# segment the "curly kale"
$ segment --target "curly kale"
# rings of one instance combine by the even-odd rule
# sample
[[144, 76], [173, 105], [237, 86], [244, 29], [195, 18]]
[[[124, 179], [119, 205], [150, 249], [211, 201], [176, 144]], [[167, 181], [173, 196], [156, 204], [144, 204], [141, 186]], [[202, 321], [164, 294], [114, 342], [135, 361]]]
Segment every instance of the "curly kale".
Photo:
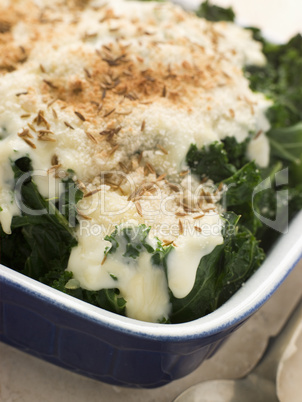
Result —
[[233, 22], [235, 18], [235, 14], [232, 8], [231, 7], [227, 8], [224, 8], [213, 4], [208, 0], [206, 0], [201, 4], [196, 12], [197, 16], [204, 18], [210, 21], [228, 21]]

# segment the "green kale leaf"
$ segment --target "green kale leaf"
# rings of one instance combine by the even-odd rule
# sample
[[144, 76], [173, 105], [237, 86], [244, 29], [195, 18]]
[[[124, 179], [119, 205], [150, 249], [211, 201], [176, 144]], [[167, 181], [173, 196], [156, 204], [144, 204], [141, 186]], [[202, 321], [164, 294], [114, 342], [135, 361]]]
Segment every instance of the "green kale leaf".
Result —
[[261, 181], [261, 176], [260, 172], [255, 163], [256, 162], [251, 161], [238, 170], [230, 177], [224, 180], [224, 184], [227, 188], [225, 195], [226, 208], [229, 208], [248, 203], [252, 201], [252, 196], [254, 189]]
[[[289, 208], [289, 218], [293, 217], [296, 212], [301, 209], [300, 197], [302, 170], [302, 78], [301, 74], [302, 64], [302, 36], [299, 34], [293, 37], [288, 43], [280, 45], [271, 43], [264, 39], [259, 29], [252, 28], [254, 38], [262, 43], [267, 62], [265, 66], [247, 66], [246, 75], [250, 81], [250, 85], [253, 90], [263, 92], [273, 100], [273, 104], [269, 109], [267, 115], [272, 127], [267, 134], [270, 142], [271, 156], [270, 167], [262, 172], [262, 178], [270, 176], [272, 180], [276, 171], [277, 166], [279, 170], [288, 168], [288, 184], [282, 188], [288, 191], [287, 200]], [[265, 214], [271, 217], [276, 214], [276, 202], [277, 188], [273, 187], [265, 191], [258, 199], [259, 208]], [[266, 244], [268, 238], [274, 240], [277, 233], [267, 233], [267, 228], [262, 227], [259, 234]]]
[[65, 217], [68, 222], [70, 226], [75, 227], [77, 223], [77, 211], [76, 206], [79, 201], [83, 198], [83, 193], [76, 185], [73, 179], [74, 173], [72, 170], [67, 170], [66, 175], [62, 180], [62, 183], [65, 189], [61, 192], [59, 200], [55, 204], [60, 213]]
[[69, 295], [89, 303], [93, 305], [104, 309], [121, 315], [125, 315], [126, 304], [126, 300], [120, 296], [120, 293], [118, 289], [104, 289], [97, 291], [92, 291], [84, 289], [80, 287], [71, 288], [67, 285], [72, 280], [73, 276], [72, 272], [64, 271], [53, 283], [52, 287], [65, 293]]
[[264, 260], [264, 252], [259, 246], [258, 241], [252, 233], [243, 226], [238, 225], [239, 217], [233, 213], [225, 213], [224, 244], [217, 246], [212, 252], [201, 259], [196, 275], [196, 279], [192, 290], [186, 297], [179, 299], [171, 295], [172, 308], [171, 321], [177, 323], [193, 320], [210, 313], [226, 302], [246, 281], [258, 268]]
[[155, 249], [151, 258], [152, 264], [161, 267], [165, 268], [164, 269], [166, 273], [167, 271], [167, 257], [173, 248], [173, 245], [171, 245], [163, 246], [162, 242], [158, 239], [157, 240], [157, 246]]
[[121, 228], [117, 226], [110, 236], [106, 235], [105, 240], [111, 242], [111, 247], [106, 249], [105, 252], [107, 254], [111, 254], [116, 252], [118, 247], [119, 247], [120, 243], [125, 243], [125, 251], [123, 255], [125, 257], [130, 257], [134, 259], [138, 257], [142, 250], [146, 250], [150, 253], [154, 253], [154, 249], [148, 242], [148, 235], [150, 231], [150, 227], [145, 226], [147, 225], [142, 224], [134, 228], [132, 226]]
[[293, 188], [301, 183], [302, 171], [302, 121], [292, 126], [283, 128], [273, 128], [268, 132], [268, 136], [270, 141], [271, 150], [271, 154], [272, 164], [279, 160], [283, 161], [284, 165], [289, 167], [290, 172], [289, 177], [291, 187]]
[[187, 162], [191, 169], [192, 173], [199, 175], [200, 179], [206, 176], [218, 184], [223, 182], [225, 190], [222, 196], [221, 203], [227, 211], [234, 211], [241, 216], [240, 224], [246, 226], [254, 235], [262, 224], [255, 215], [253, 208], [258, 207], [253, 202], [253, 193], [255, 188], [262, 180], [261, 172], [253, 161], [248, 162], [246, 156], [246, 151], [248, 143], [250, 139], [245, 140], [243, 143], [238, 143], [236, 139], [232, 137], [227, 137], [222, 143], [215, 142], [198, 150], [195, 145], [191, 145], [190, 149], [187, 155]]
[[[23, 157], [12, 163], [12, 167], [15, 177], [15, 193], [18, 198], [21, 209], [21, 215], [13, 217], [11, 226], [12, 230], [12, 235], [6, 236], [2, 236], [1, 258], [4, 263], [13, 269], [17, 269], [23, 273], [35, 279], [51, 285], [51, 280], [56, 277], [66, 268], [71, 249], [77, 244], [73, 231], [65, 217], [58, 211], [53, 202], [45, 200], [40, 194], [36, 185], [33, 181], [31, 176], [32, 170], [29, 158]], [[16, 244], [21, 246], [19, 255], [15, 256], [16, 253], [9, 252]]]
[[204, 18], [210, 21], [228, 21], [233, 22], [235, 18], [235, 15], [233, 10], [230, 6], [229, 8], [225, 8], [212, 4], [211, 4], [209, 0], [206, 0], [201, 4], [199, 8], [196, 12], [196, 15], [199, 17]]
[[268, 112], [268, 116], [273, 128], [287, 127], [295, 124], [301, 122], [302, 118], [302, 78], [301, 74], [302, 64], [302, 37], [300, 33], [294, 37], [286, 44], [281, 45], [273, 44], [263, 38], [257, 29], [254, 29], [254, 38], [261, 41], [263, 45], [263, 51], [267, 59], [267, 63], [263, 66], [246, 66], [246, 73], [247, 77], [250, 81], [250, 86], [254, 91], [263, 92], [275, 102]]
[[224, 144], [218, 141], [213, 143], [208, 146], [204, 146], [199, 151], [195, 144], [191, 145], [186, 157], [186, 161], [191, 169], [192, 173], [196, 174], [200, 176], [200, 178], [207, 177], [211, 179], [216, 183], [220, 182], [226, 178], [232, 175], [236, 172], [236, 168], [231, 164], [229, 163], [228, 156], [224, 148]]
[[151, 246], [150, 242], [148, 242], [148, 236], [151, 228], [143, 224], [140, 225], [135, 227], [131, 226], [127, 227], [122, 227], [117, 226], [110, 236], [106, 236], [105, 239], [111, 243], [111, 247], [105, 250], [106, 255], [115, 253], [119, 247], [122, 247], [123, 251], [122, 257], [137, 259], [142, 251], [146, 250], [148, 253], [152, 254], [151, 261], [154, 265], [166, 269], [166, 260], [169, 253], [173, 247], [172, 245], [167, 246], [163, 246], [162, 242], [157, 238], [157, 244], [155, 248]]
[[243, 141], [242, 142], [238, 142], [236, 138], [228, 136], [222, 140], [226, 154], [228, 159], [228, 163], [232, 164], [235, 168], [235, 169], [239, 169], [249, 162], [248, 158], [247, 157], [247, 149], [248, 145], [251, 140], [251, 136], [250, 136]]

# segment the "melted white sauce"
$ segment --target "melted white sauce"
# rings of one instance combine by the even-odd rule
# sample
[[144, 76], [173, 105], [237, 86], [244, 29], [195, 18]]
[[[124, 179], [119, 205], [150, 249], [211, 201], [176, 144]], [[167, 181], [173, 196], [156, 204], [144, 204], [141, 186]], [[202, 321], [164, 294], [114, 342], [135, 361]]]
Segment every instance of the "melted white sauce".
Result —
[[[105, 261], [104, 254], [106, 247], [111, 247], [111, 243], [105, 240], [100, 226], [98, 235], [97, 225], [93, 227], [94, 235], [88, 227], [80, 234], [78, 229], [78, 237], [79, 243], [77, 247], [73, 248], [69, 259], [68, 270], [73, 272], [74, 276], [84, 288], [91, 290], [118, 288], [122, 297], [127, 301], [126, 308], [127, 316], [135, 319], [153, 322], [168, 317], [171, 309], [169, 298], [167, 283], [164, 271], [160, 268], [151, 264], [151, 254], [143, 250], [136, 259], [129, 257], [124, 257], [126, 243], [121, 241], [117, 250], [112, 254], [108, 254]], [[116, 279], [112, 279], [112, 274]]]
[[178, 237], [175, 248], [170, 253], [167, 260], [168, 270], [168, 285], [175, 297], [180, 298], [187, 296], [192, 289], [195, 281], [197, 269], [200, 261], [202, 257], [212, 252], [216, 246], [223, 243], [223, 238], [221, 234], [222, 223], [219, 214], [214, 214], [212, 215], [207, 215], [200, 220], [196, 226], [200, 227], [201, 232], [197, 231], [194, 227], [189, 228], [191, 232], [190, 235], [182, 235]]

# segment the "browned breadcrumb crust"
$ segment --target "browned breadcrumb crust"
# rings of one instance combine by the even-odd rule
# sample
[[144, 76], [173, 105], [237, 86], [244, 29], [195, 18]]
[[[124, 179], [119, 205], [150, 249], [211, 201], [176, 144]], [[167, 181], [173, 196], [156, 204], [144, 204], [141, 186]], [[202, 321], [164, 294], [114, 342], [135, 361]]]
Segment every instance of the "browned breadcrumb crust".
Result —
[[[120, 146], [117, 140], [123, 121], [136, 107], [150, 104], [159, 97], [169, 107], [190, 110], [191, 100], [198, 94], [207, 98], [207, 92], [217, 87], [231, 85], [233, 79], [223, 71], [220, 57], [206, 55], [203, 47], [184, 38], [181, 44], [186, 46], [194, 63], [184, 61], [180, 64], [168, 65], [158, 62], [153, 69], [144, 67], [144, 59], [136, 54], [131, 45], [125, 45], [117, 27], [111, 29], [115, 34], [115, 41], [101, 47], [93, 53], [80, 49], [75, 50], [76, 56], [85, 61], [85, 66], [78, 76], [62, 76], [50, 71], [41, 63], [39, 68], [42, 79], [39, 89], [44, 103], [51, 109], [54, 119], [58, 118], [57, 109], [66, 109], [78, 118], [79, 123], [85, 125], [85, 132], [88, 140], [99, 146], [104, 140], [107, 145], [104, 149], [100, 148], [100, 157], [111, 158]], [[54, 28], [62, 23], [61, 15], [68, 13], [72, 22], [68, 29], [76, 34], [82, 8], [89, 5], [89, 1], [81, 0], [63, 1], [53, 9], [50, 7], [40, 8], [32, 2], [24, 2], [20, 0], [14, 2], [5, 10], [0, 4], [0, 74], [7, 74], [15, 70], [29, 59], [32, 49], [52, 38]], [[140, 198], [145, 194], [153, 194], [154, 184], [163, 181], [169, 186], [171, 192], [179, 192], [178, 186], [167, 181], [166, 174], [157, 175], [153, 166], [148, 162], [143, 162], [143, 152], [139, 155], [134, 155], [129, 164], [119, 163], [121, 170], [127, 174], [143, 165], [145, 181], [127, 198], [134, 202], [138, 215], [143, 216]], [[55, 136], [42, 110], [40, 111], [19, 135], [31, 148], [35, 149], [33, 131], [37, 141], [56, 142]], [[200, 204], [193, 208], [186, 199], [179, 200], [179, 209], [177, 216], [182, 217], [190, 213], [198, 213], [195, 219], [202, 218], [201, 209], [206, 213], [214, 208], [206, 209], [205, 204], [215, 202], [210, 194], [200, 194]], [[25, 44], [19, 46], [11, 30], [20, 20], [29, 32]], [[110, 20], [120, 19], [109, 6], [105, 5], [95, 12], [100, 13], [99, 26]], [[117, 182], [114, 177], [107, 175], [103, 181], [113, 189], [122, 193], [121, 181]], [[53, 155], [49, 173], [57, 171], [61, 166], [57, 156]], [[139, 21], [131, 21], [137, 28], [137, 35], [153, 35], [143, 29]], [[214, 48], [219, 35], [213, 27], [209, 26], [209, 32]], [[97, 33], [87, 33], [82, 37], [83, 43], [95, 37]], [[16, 96], [35, 96], [29, 89], [16, 94]], [[100, 190], [86, 191], [82, 182], [85, 199]], [[103, 127], [107, 128], [91, 133], [87, 127]], [[157, 147], [165, 156], [169, 152], [158, 143]], [[151, 41], [149, 46], [156, 48], [160, 46], [161, 42]], [[75, 130], [70, 122], [64, 121], [65, 127]], [[183, 233], [183, 224], [179, 219], [179, 234]], [[184, 171], [179, 173], [181, 178], [187, 175], [190, 171]], [[140, 128], [142, 132], [147, 128], [144, 120]], [[152, 183], [147, 176], [156, 176]], [[230, 109], [230, 117], [234, 117], [234, 111]], [[80, 215], [85, 219], [91, 219], [84, 215]], [[23, 114], [24, 119], [30, 114]]]
[[[189, 107], [190, 93], [193, 97], [196, 93], [230, 84], [231, 78], [221, 69], [221, 60], [215, 56], [205, 55], [203, 47], [183, 38], [184, 43], [190, 51], [194, 65], [185, 60], [181, 65], [164, 66], [159, 62], [156, 69], [145, 69], [142, 58], [136, 54], [130, 46], [121, 44], [122, 37], [116, 28], [116, 41], [97, 49], [95, 54], [77, 54], [87, 62], [85, 69], [85, 79], [71, 77], [65, 83], [65, 78], [53, 76], [49, 80], [49, 75], [44, 66], [40, 65], [41, 73], [45, 75], [41, 89], [45, 97], [45, 102], [59, 101], [61, 106], [72, 108], [86, 119], [93, 119], [95, 124], [99, 120], [113, 115], [122, 116], [126, 114], [139, 103], [150, 102], [154, 99], [160, 97], [167, 98], [167, 102], [184, 107]], [[61, 12], [72, 16], [72, 25], [68, 28], [76, 33], [82, 7], [88, 6], [89, 1], [81, 0], [66, 1], [52, 9], [50, 7], [40, 8], [31, 2], [23, 2], [19, 0], [14, 2], [6, 9], [0, 6], [0, 71], [9, 72], [18, 68], [18, 64], [26, 62], [34, 45], [52, 38], [54, 28], [63, 21], [58, 17]], [[21, 21], [30, 30], [30, 34], [26, 45], [18, 46], [12, 34], [11, 29], [16, 23]], [[100, 13], [99, 27], [109, 20], [118, 18], [110, 7], [106, 5], [95, 11]], [[219, 35], [213, 27], [209, 26], [209, 33], [214, 46]], [[139, 21], [132, 21], [137, 27], [137, 35], [151, 35], [143, 30]], [[95, 33], [83, 35], [83, 42], [90, 38]], [[153, 41], [149, 46], [158, 47], [161, 43]]]

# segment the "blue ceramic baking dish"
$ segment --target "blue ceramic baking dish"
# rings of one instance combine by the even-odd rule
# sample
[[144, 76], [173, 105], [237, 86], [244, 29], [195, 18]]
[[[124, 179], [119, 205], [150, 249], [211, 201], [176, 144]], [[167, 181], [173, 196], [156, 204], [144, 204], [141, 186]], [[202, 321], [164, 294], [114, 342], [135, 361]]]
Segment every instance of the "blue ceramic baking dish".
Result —
[[302, 211], [291, 222], [288, 233], [282, 235], [261, 267], [230, 300], [213, 313], [194, 321], [182, 324], [154, 324], [142, 322], [114, 314], [81, 301], [51, 288], [1, 265], [0, 267], [0, 340], [43, 359], [86, 376], [108, 383], [122, 386], [151, 388], [161, 386], [190, 373], [215, 352], [223, 342], [265, 302], [285, 279], [302, 255]]

